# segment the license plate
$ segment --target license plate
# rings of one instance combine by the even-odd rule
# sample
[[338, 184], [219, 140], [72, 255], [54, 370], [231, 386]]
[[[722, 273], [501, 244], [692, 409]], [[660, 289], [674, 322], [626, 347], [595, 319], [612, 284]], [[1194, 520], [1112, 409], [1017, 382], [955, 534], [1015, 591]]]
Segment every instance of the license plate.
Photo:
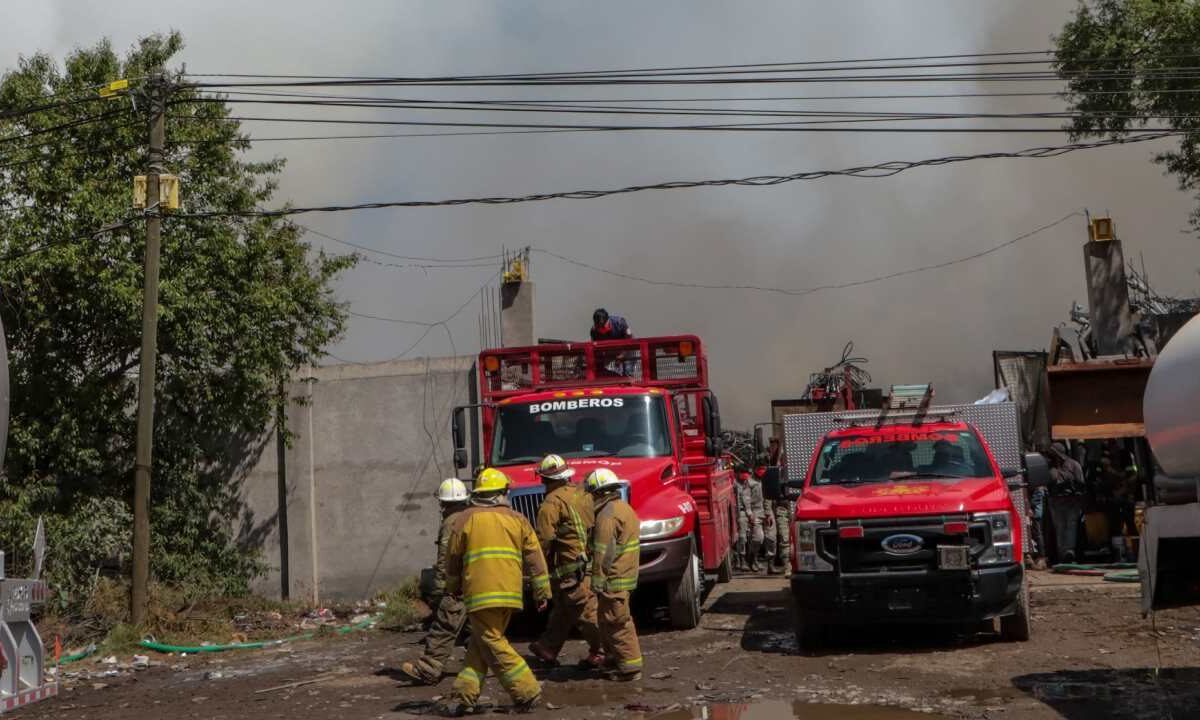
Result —
[[966, 570], [970, 568], [969, 561], [968, 547], [964, 546], [937, 546], [938, 556], [939, 568], [946, 570]]
[[888, 604], [889, 610], [898, 611], [910, 611], [920, 609], [923, 603], [922, 595], [920, 590], [916, 588], [898, 588], [890, 591], [888, 599]]

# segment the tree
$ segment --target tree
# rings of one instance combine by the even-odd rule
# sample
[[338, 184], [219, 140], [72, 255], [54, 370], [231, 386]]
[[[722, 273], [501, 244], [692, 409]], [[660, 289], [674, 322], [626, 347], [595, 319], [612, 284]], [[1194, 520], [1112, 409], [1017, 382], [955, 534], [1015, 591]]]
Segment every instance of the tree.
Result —
[[[147, 37], [120, 59], [107, 41], [71, 53], [61, 68], [45, 54], [24, 58], [0, 80], [0, 310], [10, 343], [12, 399], [6, 480], [0, 488], [0, 548], [25, 549], [36, 516], [48, 517], [51, 579], [71, 604], [81, 601], [99, 564], [111, 555], [128, 555], [145, 226], [132, 210], [132, 178], [145, 169], [146, 104], [138, 101], [142, 78], [168, 62], [183, 46], [179, 33]], [[239, 593], [258, 566], [252, 538], [234, 536], [242, 510], [237, 500], [236, 475], [274, 420], [291, 372], [312, 361], [344, 330], [345, 314], [332, 295], [331, 281], [355, 259], [311, 252], [295, 225], [278, 219], [168, 218], [163, 233], [153, 494], [151, 503], [153, 573], [159, 581], [216, 593]], [[284, 161], [250, 162], [242, 154], [251, 145], [223, 102], [194, 102], [200, 93], [186, 86], [175, 89], [168, 112], [166, 169], [181, 178], [182, 199], [188, 211], [246, 212], [271, 200]], [[96, 89], [125, 77], [131, 88], [114, 99], [101, 98]]]
[[[1154, 159], [1178, 178], [1181, 189], [1194, 192], [1200, 187], [1200, 76], [1195, 70], [1200, 53], [1200, 4], [1189, 0], [1096, 0], [1082, 3], [1056, 39], [1056, 68], [1068, 85], [1066, 96], [1075, 115], [1069, 128], [1074, 137], [1099, 136], [1121, 137], [1138, 130], [1164, 128], [1180, 132], [1177, 149], [1157, 154]], [[1192, 213], [1192, 225], [1200, 230], [1200, 206]]]

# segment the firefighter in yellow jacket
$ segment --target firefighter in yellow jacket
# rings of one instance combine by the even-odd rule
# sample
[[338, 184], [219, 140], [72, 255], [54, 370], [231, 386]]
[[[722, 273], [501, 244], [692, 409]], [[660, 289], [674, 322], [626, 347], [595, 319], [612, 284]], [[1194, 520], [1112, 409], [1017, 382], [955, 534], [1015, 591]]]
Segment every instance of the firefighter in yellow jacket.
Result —
[[546, 610], [550, 596], [550, 582], [541, 548], [529, 522], [507, 505], [509, 478], [498, 470], [489, 467], [480, 473], [472, 491], [471, 506], [463, 512], [453, 531], [447, 554], [447, 593], [460, 593], [467, 611], [471, 634], [464, 665], [454, 682], [448, 703], [439, 708], [447, 716], [460, 716], [474, 711], [487, 672], [493, 672], [514, 701], [514, 711], [531, 713], [541, 702], [541, 687], [525, 660], [514, 650], [504, 634], [513, 614], [523, 609], [523, 576], [529, 576], [533, 595], [539, 611]]
[[640, 559], [639, 520], [635, 512], [619, 495], [623, 483], [610, 469], [602, 468], [592, 472], [585, 482], [585, 489], [593, 496], [596, 520], [591, 542], [592, 568], [592, 587], [597, 596], [599, 623], [608, 666], [614, 669], [613, 680], [632, 681], [641, 679], [643, 663], [639, 642], [629, 607], [630, 594], [636, 587]]
[[536, 472], [547, 488], [547, 493], [538, 511], [535, 526], [536, 533], [546, 555], [550, 573], [553, 598], [551, 612], [546, 628], [540, 639], [530, 644], [529, 651], [538, 660], [549, 665], [556, 664], [558, 655], [575, 626], [589, 646], [588, 656], [580, 663], [580, 667], [600, 669], [604, 662], [597, 618], [597, 600], [591, 589], [588, 567], [588, 541], [594, 522], [594, 511], [591, 497], [577, 484], [571, 482], [574, 471], [560, 455], [550, 454], [542, 460]]

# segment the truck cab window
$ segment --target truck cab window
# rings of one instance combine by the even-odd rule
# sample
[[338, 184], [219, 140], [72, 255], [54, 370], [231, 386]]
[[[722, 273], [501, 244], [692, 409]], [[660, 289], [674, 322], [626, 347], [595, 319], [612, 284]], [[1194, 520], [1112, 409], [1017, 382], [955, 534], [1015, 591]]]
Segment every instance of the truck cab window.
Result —
[[620, 395], [603, 397], [591, 396], [503, 406], [498, 411], [491, 460], [494, 465], [534, 462], [550, 452], [567, 458], [611, 457], [659, 457], [672, 455], [672, 446], [663, 397], [647, 395]]
[[976, 436], [968, 431], [947, 432], [907, 432], [891, 435], [835, 438], [827, 440], [821, 449], [813, 481], [813, 485], [828, 485], [911, 480], [952, 480], [992, 476], [993, 472], [987, 456]]

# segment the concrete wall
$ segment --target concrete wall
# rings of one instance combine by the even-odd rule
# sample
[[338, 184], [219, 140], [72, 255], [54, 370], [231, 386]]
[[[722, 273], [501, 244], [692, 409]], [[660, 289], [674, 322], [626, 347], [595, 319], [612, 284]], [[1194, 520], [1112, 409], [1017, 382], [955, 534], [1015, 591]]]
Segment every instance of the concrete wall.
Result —
[[503, 283], [500, 289], [501, 305], [501, 327], [503, 346], [508, 347], [525, 347], [536, 343], [534, 327], [534, 307], [535, 285], [529, 281]]
[[242, 481], [242, 535], [256, 538], [270, 569], [255, 582], [254, 591], [273, 597], [281, 597], [285, 584], [292, 599], [347, 600], [367, 598], [432, 564], [439, 515], [433, 494], [441, 479], [454, 474], [449, 422], [453, 406], [470, 403], [473, 358], [464, 357], [313, 368], [310, 379], [300, 378], [290, 386], [292, 398], [308, 398], [308, 402], [292, 402], [286, 420], [294, 439], [281, 455], [275, 438], [269, 439], [260, 459]]

